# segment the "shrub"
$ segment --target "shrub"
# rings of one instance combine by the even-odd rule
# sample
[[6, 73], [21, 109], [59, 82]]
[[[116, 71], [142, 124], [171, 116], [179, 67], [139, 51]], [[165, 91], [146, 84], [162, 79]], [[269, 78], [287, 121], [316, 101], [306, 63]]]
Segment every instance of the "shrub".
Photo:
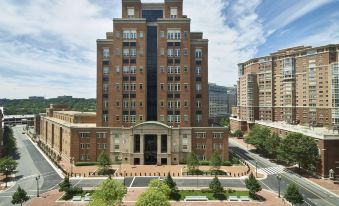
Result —
[[226, 166], [232, 166], [232, 163], [229, 161], [227, 160], [223, 162], [223, 165]]
[[210, 161], [204, 160], [200, 161], [199, 162], [200, 165], [206, 165], [204, 166], [210, 165]]
[[97, 162], [77, 162], [76, 161], [75, 166], [92, 166], [97, 165]]

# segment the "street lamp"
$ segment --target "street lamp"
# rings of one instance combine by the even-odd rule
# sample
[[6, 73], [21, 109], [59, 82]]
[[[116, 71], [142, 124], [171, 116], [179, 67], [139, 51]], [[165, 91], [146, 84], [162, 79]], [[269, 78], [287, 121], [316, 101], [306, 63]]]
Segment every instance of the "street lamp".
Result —
[[275, 177], [277, 177], [278, 183], [278, 196], [280, 199], [280, 183], [282, 178], [281, 174], [279, 174]]
[[39, 182], [40, 176], [39, 174], [36, 178], [35, 176], [35, 180], [37, 181], [37, 197], [39, 197]]
[[5, 167], [6, 180], [5, 183], [5, 188], [7, 188], [7, 184], [8, 180], [7, 177], [9, 176], [7, 176], [9, 168], [7, 167]]
[[255, 160], [256, 170], [256, 178], [257, 176], [257, 160]]
[[124, 172], [123, 177], [123, 183], [125, 187], [125, 174], [126, 170], [122, 171]]
[[119, 163], [120, 161], [119, 173], [121, 173], [122, 157], [121, 153], [118, 157]]
[[70, 164], [71, 162], [71, 177], [73, 172], [73, 167], [74, 157], [71, 157], [70, 162], [71, 160]]

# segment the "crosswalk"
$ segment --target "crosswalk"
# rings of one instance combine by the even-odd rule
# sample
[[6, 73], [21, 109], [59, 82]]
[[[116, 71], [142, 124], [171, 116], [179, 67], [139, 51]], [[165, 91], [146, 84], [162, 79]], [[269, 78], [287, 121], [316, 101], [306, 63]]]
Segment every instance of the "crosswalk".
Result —
[[281, 166], [276, 166], [274, 167], [258, 168], [257, 171], [259, 173], [264, 173], [268, 175], [272, 175], [276, 174], [285, 173], [285, 167]]

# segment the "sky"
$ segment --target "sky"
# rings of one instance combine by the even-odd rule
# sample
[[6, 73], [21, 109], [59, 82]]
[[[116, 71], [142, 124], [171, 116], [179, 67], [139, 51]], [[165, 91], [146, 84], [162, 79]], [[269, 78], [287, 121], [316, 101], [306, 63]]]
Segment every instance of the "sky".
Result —
[[[121, 0], [0, 0], [0, 98], [26, 98], [30, 96], [44, 96], [48, 98], [64, 95], [71, 95], [75, 97], [94, 98], [96, 94], [96, 39], [105, 38], [105, 33], [112, 30], [112, 18], [121, 18]], [[228, 86], [236, 84], [237, 74], [237, 64], [254, 57], [265, 56], [279, 49], [302, 45], [317, 46], [327, 44], [339, 44], [339, 0], [184, 0], [184, 12], [191, 20], [191, 31], [200, 31], [204, 33], [204, 38], [209, 39], [209, 81], [221, 85]], [[142, 0], [142, 2], [161, 2], [164, 0]]]

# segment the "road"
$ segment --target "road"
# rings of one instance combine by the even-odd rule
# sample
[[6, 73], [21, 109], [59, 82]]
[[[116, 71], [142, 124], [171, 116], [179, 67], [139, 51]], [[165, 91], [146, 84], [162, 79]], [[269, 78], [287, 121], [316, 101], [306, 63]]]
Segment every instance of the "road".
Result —
[[300, 176], [294, 173], [283, 171], [282, 167], [256, 154], [249, 152], [244, 148], [236, 142], [230, 139], [230, 150], [232, 150], [240, 156], [250, 163], [255, 166], [257, 164], [258, 171], [265, 171], [267, 174], [267, 178], [260, 181], [263, 186], [268, 188], [273, 191], [278, 192], [278, 185], [277, 174], [281, 174], [282, 178], [281, 183], [281, 195], [287, 189], [288, 184], [295, 183], [298, 187], [303, 196], [305, 201], [302, 205], [309, 206], [339, 206], [339, 198], [336, 196], [311, 183]]
[[40, 193], [48, 191], [56, 187], [62, 179], [36, 148], [28, 138], [25, 134], [22, 134], [22, 126], [16, 126], [12, 129], [17, 142], [19, 156], [17, 160], [18, 164], [17, 171], [15, 175], [15, 185], [9, 189], [5, 191], [0, 193], [0, 206], [7, 206], [12, 204], [10, 202], [13, 194], [19, 185], [31, 196], [36, 196], [37, 192], [37, 181], [34, 179], [40, 174], [39, 185], [39, 189]]

